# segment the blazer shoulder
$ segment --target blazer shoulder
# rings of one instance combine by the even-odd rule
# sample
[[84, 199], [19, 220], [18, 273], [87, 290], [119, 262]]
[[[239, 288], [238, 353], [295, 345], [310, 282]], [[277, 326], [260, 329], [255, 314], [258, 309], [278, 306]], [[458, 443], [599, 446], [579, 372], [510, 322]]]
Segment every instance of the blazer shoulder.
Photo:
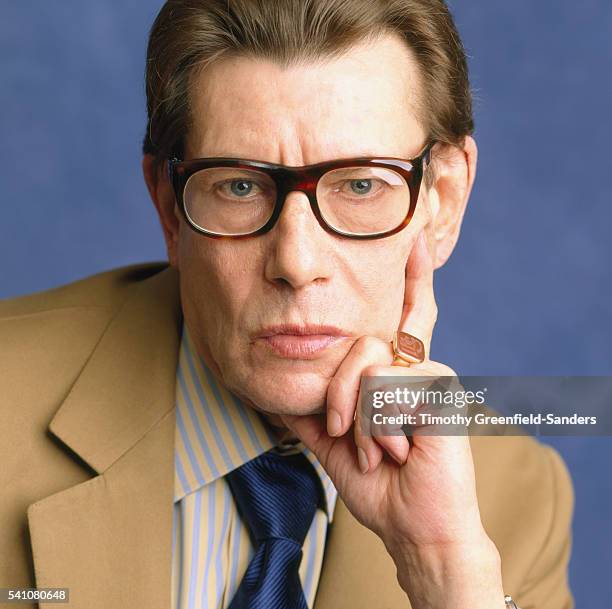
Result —
[[11, 415], [11, 423], [17, 426], [4, 425], [0, 435], [0, 439], [21, 429], [46, 424], [73, 384], [107, 328], [137, 287], [146, 283], [168, 265], [153, 263], [118, 268], [52, 289], [0, 302], [0, 415]]
[[151, 262], [120, 267], [99, 273], [47, 290], [37, 292], [13, 298], [0, 300], [0, 321], [8, 320], [13, 318], [34, 315], [61, 309], [80, 308], [100, 308], [115, 311], [119, 308], [125, 299], [131, 287], [165, 269], [169, 264], [162, 262]]

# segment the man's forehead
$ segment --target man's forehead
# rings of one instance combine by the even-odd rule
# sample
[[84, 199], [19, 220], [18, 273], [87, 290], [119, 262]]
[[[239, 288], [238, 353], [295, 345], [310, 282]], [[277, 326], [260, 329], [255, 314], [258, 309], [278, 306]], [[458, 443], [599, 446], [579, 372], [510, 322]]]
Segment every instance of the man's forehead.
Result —
[[410, 53], [401, 41], [390, 38], [353, 48], [338, 58], [302, 63], [286, 68], [267, 60], [243, 57], [224, 59], [193, 75], [190, 88], [191, 126], [186, 153], [190, 156], [238, 156], [291, 164], [308, 164], [334, 158], [381, 155], [404, 156], [421, 147], [425, 136], [417, 118], [417, 109], [420, 96], [418, 69]]

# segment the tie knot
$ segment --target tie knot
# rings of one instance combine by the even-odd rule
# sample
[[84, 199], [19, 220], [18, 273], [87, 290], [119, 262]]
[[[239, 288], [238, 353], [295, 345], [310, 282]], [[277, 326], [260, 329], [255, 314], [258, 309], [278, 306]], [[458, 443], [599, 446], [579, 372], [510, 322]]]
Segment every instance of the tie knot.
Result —
[[262, 454], [229, 473], [226, 477], [240, 513], [255, 540], [259, 542], [272, 538], [283, 538], [290, 539], [302, 546], [312, 522], [317, 507], [321, 505], [323, 494], [320, 478], [313, 466], [302, 452], [284, 455], [269, 451]]

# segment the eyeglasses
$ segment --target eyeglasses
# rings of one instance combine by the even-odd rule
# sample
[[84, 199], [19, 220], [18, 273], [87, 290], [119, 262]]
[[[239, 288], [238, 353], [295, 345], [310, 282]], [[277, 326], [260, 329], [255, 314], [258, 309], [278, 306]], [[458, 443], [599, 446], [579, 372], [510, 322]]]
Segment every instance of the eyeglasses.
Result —
[[230, 158], [204, 158], [187, 160], [171, 159], [168, 164], [169, 177], [179, 206], [188, 224], [197, 232], [213, 238], [242, 238], [263, 234], [272, 229], [281, 213], [288, 194], [295, 191], [306, 193], [314, 214], [322, 228], [328, 232], [355, 239], [377, 239], [395, 234], [408, 225], [415, 211], [424, 171], [430, 160], [430, 152], [436, 141], [432, 139], [417, 157], [405, 160], [396, 158], [360, 158], [336, 160], [300, 167], [292, 167], [259, 161]]

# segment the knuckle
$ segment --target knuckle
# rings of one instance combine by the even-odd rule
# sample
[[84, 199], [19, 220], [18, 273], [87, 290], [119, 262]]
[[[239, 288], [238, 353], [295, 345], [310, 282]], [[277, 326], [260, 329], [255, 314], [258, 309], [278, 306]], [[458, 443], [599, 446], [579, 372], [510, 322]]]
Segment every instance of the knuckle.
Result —
[[370, 353], [375, 349], [377, 345], [380, 341], [376, 338], [372, 336], [362, 336], [358, 341], [356, 347], [358, 355], [365, 356]]
[[374, 376], [372, 377], [381, 376], [386, 376], [388, 373], [388, 367], [380, 364], [370, 364], [365, 366], [362, 372], [362, 376]]
[[429, 365], [431, 370], [440, 376], [458, 376], [454, 369], [447, 365], [442, 363], [430, 360]]
[[383, 363], [389, 365], [392, 359], [390, 344], [374, 336], [364, 336], [359, 339], [354, 348], [357, 358], [363, 363]]
[[441, 369], [443, 370], [443, 374], [446, 376], [454, 376], [454, 377], [458, 376], [455, 370], [449, 366], [442, 364], [441, 365]]

